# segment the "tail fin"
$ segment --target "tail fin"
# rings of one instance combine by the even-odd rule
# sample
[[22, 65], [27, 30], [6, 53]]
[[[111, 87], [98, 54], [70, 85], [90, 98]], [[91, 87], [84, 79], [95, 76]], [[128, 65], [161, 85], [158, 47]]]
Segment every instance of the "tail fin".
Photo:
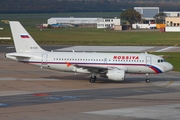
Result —
[[20, 22], [16, 21], [10, 21], [9, 24], [10, 22], [10, 26], [14, 42], [15, 46], [16, 52], [42, 52], [44, 51], [35, 41], [25, 29], [21, 24]]

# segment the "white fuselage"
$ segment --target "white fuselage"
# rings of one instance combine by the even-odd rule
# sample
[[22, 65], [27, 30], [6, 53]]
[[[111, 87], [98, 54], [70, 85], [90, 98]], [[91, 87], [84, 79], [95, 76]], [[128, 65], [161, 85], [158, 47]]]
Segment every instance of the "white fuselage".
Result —
[[[63, 71], [74, 72], [88, 73], [92, 73], [92, 71], [88, 71], [92, 66], [92, 69], [96, 68], [101, 69], [114, 69], [114, 68], [118, 69], [123, 70], [127, 73], [150, 73], [154, 74], [161, 73], [168, 71], [169, 71], [174, 67], [169, 63], [164, 61], [164, 59], [159, 56], [158, 56], [150, 54], [141, 53], [143, 54], [133, 53], [95, 53], [75, 52], [52, 52], [34, 53], [30, 53], [26, 52], [26, 53], [10, 53], [6, 55], [8, 57], [12, 59], [16, 59], [17, 60], [21, 62], [27, 63], [46, 68]], [[13, 54], [17, 54], [15, 56], [19, 55], [20, 56], [25, 54], [27, 56], [31, 56], [28, 58], [22, 58], [20, 57], [17, 59], [17, 57], [13, 57], [12, 58]], [[94, 71], [94, 72], [98, 72], [99, 71]], [[85, 68], [87, 67], [88, 69]]]

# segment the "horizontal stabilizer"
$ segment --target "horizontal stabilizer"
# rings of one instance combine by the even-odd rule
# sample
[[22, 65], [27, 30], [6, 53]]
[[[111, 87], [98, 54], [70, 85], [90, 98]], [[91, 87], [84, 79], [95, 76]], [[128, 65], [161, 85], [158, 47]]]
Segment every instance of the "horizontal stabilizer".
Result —
[[9, 53], [5, 55], [7, 56], [5, 57], [12, 59], [17, 60], [30, 59], [32, 57], [30, 55], [19, 53]]

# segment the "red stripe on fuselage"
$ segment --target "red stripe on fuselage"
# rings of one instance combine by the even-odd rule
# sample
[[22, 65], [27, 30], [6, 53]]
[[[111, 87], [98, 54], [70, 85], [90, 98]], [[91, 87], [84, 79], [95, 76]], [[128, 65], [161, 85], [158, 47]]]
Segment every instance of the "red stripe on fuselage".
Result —
[[[113, 64], [103, 63], [81, 63], [73, 62], [75, 63], [71, 62], [68, 62], [68, 64], [74, 65], [81, 64], [85, 66], [83, 67], [88, 66], [86, 67], [91, 66], [146, 66], [153, 70], [155, 73], [161, 73], [163, 72], [159, 69], [158, 71], [158, 68], [153, 66], [148, 66], [145, 64], [115, 64], [111, 63]], [[20, 61], [22, 62], [30, 64], [42, 64], [42, 62], [38, 62], [26, 61]], [[47, 64], [62, 64], [67, 65], [67, 62], [47, 62]]]

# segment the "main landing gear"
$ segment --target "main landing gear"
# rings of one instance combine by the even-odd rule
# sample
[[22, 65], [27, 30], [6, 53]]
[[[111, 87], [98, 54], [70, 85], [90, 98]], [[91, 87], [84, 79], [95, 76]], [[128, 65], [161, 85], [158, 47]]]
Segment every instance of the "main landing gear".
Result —
[[149, 74], [147, 72], [146, 77], [146, 83], [150, 83]]
[[89, 80], [90, 83], [95, 83], [96, 81], [97, 76], [96, 78], [96, 76], [92, 75]]

